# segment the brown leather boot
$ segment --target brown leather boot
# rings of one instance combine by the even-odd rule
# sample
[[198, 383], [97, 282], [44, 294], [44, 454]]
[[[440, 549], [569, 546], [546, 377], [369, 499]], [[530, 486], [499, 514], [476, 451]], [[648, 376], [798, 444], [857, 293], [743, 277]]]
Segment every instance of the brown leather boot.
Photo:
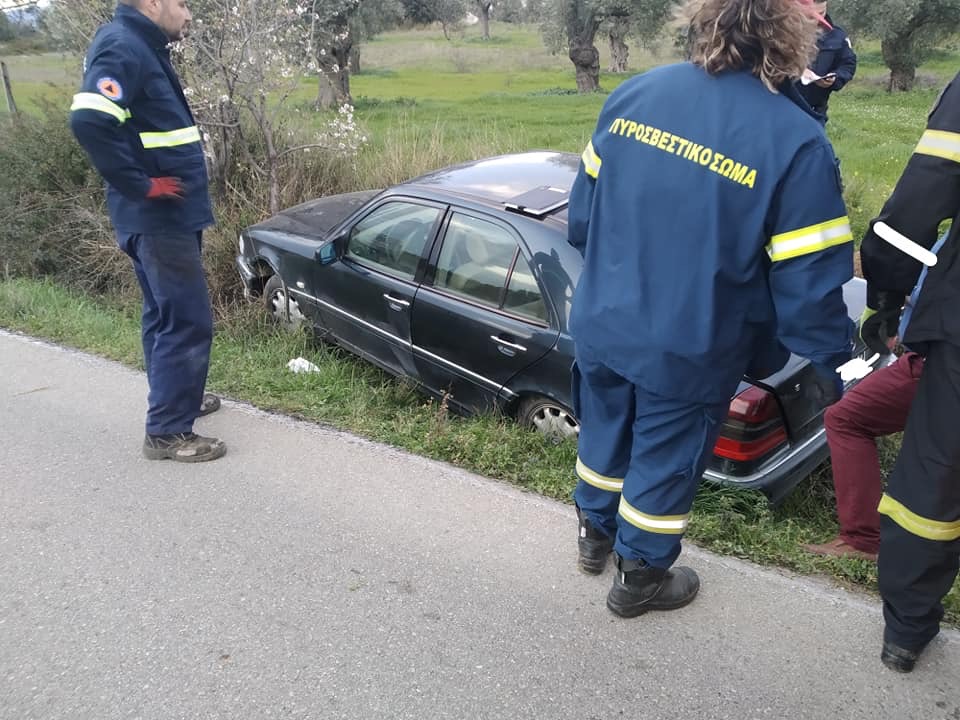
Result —
[[217, 459], [226, 454], [226, 445], [220, 439], [203, 437], [191, 432], [166, 435], [145, 435], [143, 447], [143, 454], [147, 459], [156, 460], [169, 459], [179, 462], [186, 462], [191, 463], [208, 461]]
[[873, 562], [877, 562], [877, 553], [872, 553], [860, 550], [847, 543], [838, 536], [832, 540], [828, 542], [820, 544], [805, 544], [801, 546], [807, 552], [818, 555], [832, 557], [851, 557], [868, 560]]

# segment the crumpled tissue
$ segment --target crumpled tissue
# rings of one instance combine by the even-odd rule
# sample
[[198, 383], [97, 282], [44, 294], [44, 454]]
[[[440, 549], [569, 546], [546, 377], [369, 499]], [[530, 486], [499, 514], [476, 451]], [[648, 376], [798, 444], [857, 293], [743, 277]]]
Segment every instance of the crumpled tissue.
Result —
[[287, 364], [287, 369], [295, 373], [316, 372], [320, 372], [319, 367], [302, 357], [297, 357], [299, 358], [291, 359]]

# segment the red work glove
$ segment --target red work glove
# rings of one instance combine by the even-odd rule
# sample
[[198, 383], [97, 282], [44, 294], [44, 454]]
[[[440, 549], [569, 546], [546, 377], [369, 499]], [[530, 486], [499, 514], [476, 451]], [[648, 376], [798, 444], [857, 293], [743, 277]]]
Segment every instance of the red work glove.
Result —
[[158, 178], [150, 178], [150, 187], [146, 195], [146, 199], [181, 199], [184, 197], [183, 192], [183, 186], [181, 180], [176, 177], [160, 177]]

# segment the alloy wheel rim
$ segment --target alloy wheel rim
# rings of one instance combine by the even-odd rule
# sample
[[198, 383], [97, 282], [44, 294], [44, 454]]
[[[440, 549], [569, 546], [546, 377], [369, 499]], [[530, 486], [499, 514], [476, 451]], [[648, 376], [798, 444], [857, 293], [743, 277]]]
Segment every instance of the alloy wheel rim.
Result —
[[569, 412], [561, 407], [549, 404], [538, 407], [532, 416], [532, 421], [537, 430], [547, 436], [561, 439], [578, 437], [579, 431], [579, 424]]
[[305, 320], [305, 316], [301, 312], [297, 301], [293, 297], [288, 300], [285, 293], [281, 290], [277, 290], [274, 294], [271, 301], [272, 310], [274, 318], [280, 323], [289, 327], [298, 327]]

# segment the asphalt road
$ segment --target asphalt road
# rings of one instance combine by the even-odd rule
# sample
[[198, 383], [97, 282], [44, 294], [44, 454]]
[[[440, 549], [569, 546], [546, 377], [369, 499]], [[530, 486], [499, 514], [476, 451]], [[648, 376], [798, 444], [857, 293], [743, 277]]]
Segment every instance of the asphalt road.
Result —
[[575, 518], [572, 508], [448, 466], [353, 437], [233, 403], [198, 423], [198, 430], [225, 438], [230, 453], [215, 463], [188, 465], [143, 460], [139, 453], [146, 386], [144, 376], [109, 362], [0, 332], [0, 719], [16, 720], [271, 718], [516, 718], [602, 720], [613, 718], [869, 718], [960, 719], [960, 633], [942, 632], [910, 676], [891, 674], [878, 660], [882, 624], [878, 600], [821, 582], [757, 567], [687, 546], [683, 560], [699, 570], [704, 585], [697, 601], [684, 610], [621, 621], [603, 606], [612, 571], [596, 579], [575, 570]]

